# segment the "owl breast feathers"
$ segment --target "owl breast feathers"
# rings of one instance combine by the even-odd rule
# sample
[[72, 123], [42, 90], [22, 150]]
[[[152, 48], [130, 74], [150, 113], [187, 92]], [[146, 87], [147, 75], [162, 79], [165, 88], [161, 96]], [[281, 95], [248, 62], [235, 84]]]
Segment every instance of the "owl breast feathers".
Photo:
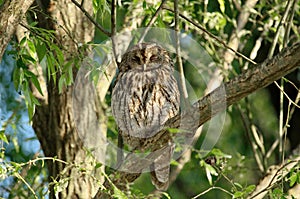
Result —
[[[123, 138], [124, 142], [134, 149], [136, 148], [143, 149], [139, 148], [141, 141], [146, 141], [152, 144], [155, 144], [157, 138], [155, 138], [156, 133], [161, 129], [166, 121], [179, 113], [180, 96], [176, 80], [173, 75], [174, 69], [173, 70], [174, 65], [167, 51], [160, 46], [154, 43], [142, 43], [136, 45], [124, 54], [121, 62], [119, 66], [119, 71], [114, 89], [112, 95], [112, 112], [117, 124], [119, 128], [119, 132]], [[160, 180], [165, 181], [165, 179]]]
[[[135, 46], [129, 51], [125, 53], [119, 67], [119, 72], [116, 84], [113, 90], [112, 99], [112, 110], [118, 126], [124, 136], [128, 136], [138, 138], [150, 138], [156, 134], [157, 132], [167, 120], [175, 116], [179, 110], [179, 93], [176, 80], [173, 75], [173, 64], [166, 50], [156, 44], [141, 43]], [[133, 144], [129, 140], [124, 139], [125, 142], [134, 148], [137, 143]]]

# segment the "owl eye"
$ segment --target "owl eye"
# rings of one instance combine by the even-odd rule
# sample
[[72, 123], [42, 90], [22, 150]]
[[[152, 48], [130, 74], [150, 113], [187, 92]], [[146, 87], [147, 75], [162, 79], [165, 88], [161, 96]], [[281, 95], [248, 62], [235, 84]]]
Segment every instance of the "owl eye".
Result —
[[150, 57], [150, 61], [156, 61], [160, 58], [156, 55], [153, 55]]

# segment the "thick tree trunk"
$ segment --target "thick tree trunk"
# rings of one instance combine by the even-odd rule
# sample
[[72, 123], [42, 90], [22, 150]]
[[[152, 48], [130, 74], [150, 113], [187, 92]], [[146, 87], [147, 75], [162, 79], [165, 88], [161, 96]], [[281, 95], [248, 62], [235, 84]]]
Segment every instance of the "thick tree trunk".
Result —
[[[87, 156], [87, 152], [83, 148], [83, 143], [78, 134], [74, 119], [75, 119], [72, 106], [72, 98], [74, 87], [73, 85], [64, 89], [60, 94], [57, 86], [51, 80], [47, 87], [48, 95], [48, 99], [44, 99], [42, 106], [36, 107], [36, 112], [33, 119], [33, 127], [41, 143], [45, 156], [54, 157], [65, 161], [70, 164], [65, 164], [54, 161], [48, 161], [49, 182], [59, 182], [50, 187], [50, 198], [55, 198], [55, 196], [61, 198], [91, 198], [97, 189], [95, 185], [94, 162], [91, 158]], [[75, 58], [79, 51], [78, 47], [79, 43], [84, 44], [93, 40], [94, 32], [94, 27], [79, 9], [69, 0], [59, 0], [57, 1], [50, 1], [49, 5], [44, 6], [54, 20], [49, 22], [52, 24], [43, 24], [44, 27], [52, 27], [56, 32], [57, 39], [56, 41], [58, 45], [63, 47], [64, 58], [65, 62]], [[88, 12], [92, 13], [92, 1], [85, 1], [83, 6]], [[79, 169], [84, 167], [84, 171]], [[60, 191], [55, 193], [53, 190]], [[88, 111], [95, 111], [93, 110], [85, 110]], [[76, 74], [74, 71], [74, 78]], [[85, 115], [90, 114], [86, 112]]]

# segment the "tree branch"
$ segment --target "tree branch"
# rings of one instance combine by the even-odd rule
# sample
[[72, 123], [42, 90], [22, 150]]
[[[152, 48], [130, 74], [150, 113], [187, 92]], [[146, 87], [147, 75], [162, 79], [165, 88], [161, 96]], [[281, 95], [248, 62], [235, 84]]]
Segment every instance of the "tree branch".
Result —
[[99, 30], [109, 37], [111, 36], [111, 33], [104, 29], [100, 24], [95, 21], [93, 17], [89, 14], [89, 12], [84, 9], [83, 6], [83, 0], [81, 4], [80, 4], [75, 0], [71, 0], [84, 14]]
[[[253, 63], [251, 64], [256, 64], [256, 62], [255, 62], [236, 50], [226, 44], [226, 43], [216, 36], [208, 31], [203, 27], [199, 24], [195, 22], [187, 17], [179, 13], [179, 16], [185, 20], [192, 24], [196, 27], [215, 40], [220, 43], [226, 48], [233, 52], [234, 53], [238, 56], [241, 57], [249, 62]], [[174, 10], [171, 9], [166, 7], [163, 7], [163, 9], [167, 10], [174, 13]]]
[[139, 43], [141, 43], [144, 39], [148, 32], [150, 28], [153, 24], [157, 18], [163, 7], [166, 1], [167, 0], [162, 0], [162, 1], [159, 7], [154, 14], [148, 24], [147, 24], [145, 29], [138, 42]]
[[284, 162], [280, 165], [274, 165], [270, 167], [269, 168], [269, 172], [265, 175], [263, 179], [261, 179], [259, 183], [256, 187], [256, 188], [247, 199], [263, 199], [264, 197], [268, 192], [276, 183], [281, 181], [285, 176], [289, 174], [289, 173], [292, 169], [293, 168], [299, 164], [300, 160], [300, 156], [297, 156], [297, 157], [289, 159]]

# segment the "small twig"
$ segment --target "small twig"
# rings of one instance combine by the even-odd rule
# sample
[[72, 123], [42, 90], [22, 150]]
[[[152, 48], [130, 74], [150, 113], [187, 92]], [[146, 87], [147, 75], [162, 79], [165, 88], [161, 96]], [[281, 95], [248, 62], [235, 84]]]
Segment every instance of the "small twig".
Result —
[[84, 0], [82, 0], [81, 3], [80, 7], [81, 6], [82, 8], [84, 4]]
[[[237, 55], [252, 63], [256, 65], [257, 63], [241, 53], [235, 50], [229, 46], [223, 41], [216, 36], [211, 33], [205, 29], [205, 28], [193, 21], [187, 17], [179, 13], [179, 16], [195, 26], [196, 27], [201, 30], [209, 36], [211, 37], [220, 43], [226, 48], [230, 50]], [[167, 10], [174, 13], [174, 10], [173, 10], [169, 8], [164, 7], [163, 9]]]
[[111, 36], [111, 33], [104, 29], [100, 24], [96, 22], [90, 14], [85, 10], [81, 4], [80, 4], [75, 0], [71, 0], [85, 15], [99, 30], [109, 37]]
[[117, 57], [116, 46], [115, 36], [116, 32], [116, 0], [112, 0], [111, 7], [111, 36], [112, 44], [113, 54], [115, 58], [115, 61]]
[[291, 0], [289, 0], [286, 7], [284, 14], [281, 19], [278, 25], [273, 41], [270, 49], [268, 54], [268, 58], [271, 58], [273, 56], [275, 49], [277, 43], [279, 38], [281, 28], [284, 24], [285, 23], [292, 5]]
[[38, 199], [37, 195], [36, 194], [32, 188], [22, 176], [17, 172], [16, 173], [15, 171], [14, 176], [19, 179], [25, 184], [32, 194], [33, 194], [34, 198]]
[[276, 183], [277, 182], [281, 180], [288, 174], [290, 170], [296, 166], [300, 161], [300, 157], [296, 157], [295, 159], [288, 161], [287, 161], [278, 168], [278, 165], [276, 169], [275, 167], [275, 172], [274, 170], [264, 177], [256, 187], [256, 190], [253, 192], [251, 194], [247, 199], [251, 199], [255, 198], [258, 199], [263, 198], [266, 193], [266, 191], [270, 190]]
[[188, 94], [185, 81], [184, 71], [181, 56], [180, 41], [180, 37], [179, 20], [179, 15], [178, 4], [178, 0], [174, 0], [175, 21], [175, 36], [176, 48], [176, 52], [177, 56], [176, 57], [178, 65], [178, 69], [180, 74], [180, 84], [182, 91], [183, 96], [184, 98], [184, 102], [187, 109], [188, 107]]
[[[287, 119], [286, 124], [284, 127], [283, 134], [286, 134], [288, 128], [288, 124], [290, 120], [291, 120], [295, 110], [297, 107], [294, 105], [289, 112]], [[269, 158], [270, 157], [272, 153], [278, 145], [279, 143], [279, 139], [277, 138], [270, 148], [268, 152], [267, 153], [266, 158]], [[295, 100], [295, 104], [298, 104], [300, 100], [300, 90], [291, 82], [290, 82], [298, 91], [298, 92], [297, 96]]]
[[272, 145], [266, 154], [266, 157], [267, 159], [270, 158], [273, 152], [277, 147], [279, 143], [279, 139], [277, 138], [273, 143]]
[[283, 47], [287, 47], [289, 36], [290, 38], [290, 33], [291, 27], [293, 23], [294, 15], [296, 9], [297, 1], [298, 0], [293, 0], [292, 7], [292, 12], [289, 16], [288, 20], [286, 21], [288, 21], [285, 34], [284, 35], [283, 43]]
[[238, 107], [239, 113], [240, 113], [244, 128], [245, 128], [246, 134], [247, 137], [251, 145], [252, 152], [253, 152], [256, 163], [257, 164], [259, 169], [261, 173], [264, 173], [264, 169], [265, 170], [259, 155], [256, 150], [257, 146], [256, 144], [251, 138], [250, 126], [251, 126], [249, 117], [243, 112], [240, 106], [241, 105], [236, 106]]
[[165, 4], [166, 0], [163, 0], [159, 7], [154, 14], [149, 22], [146, 26], [146, 27], [139, 40], [138, 43], [141, 43], [144, 39], [150, 28], [153, 24], [157, 18], [162, 9], [164, 4]]
[[292, 104], [298, 108], [300, 108], [300, 106], [290, 98], [286, 92], [281, 88], [279, 84], [275, 81], [274, 84], [275, 82], [275, 84], [280, 90], [287, 98]]
[[35, 162], [40, 161], [48, 160], [52, 160], [54, 162], [59, 162], [64, 164], [69, 165], [69, 163], [65, 161], [58, 159], [54, 157], [40, 157], [33, 160], [29, 160], [28, 162], [17, 164], [21, 167], [26, 165], [35, 164]]
[[278, 133], [279, 141], [279, 160], [282, 160], [282, 164], [284, 160], [283, 142], [283, 138], [282, 140], [284, 134], [283, 131], [283, 126], [284, 106], [283, 107], [284, 99], [284, 82], [282, 78], [280, 80], [280, 87], [275, 80], [275, 82], [274, 82], [276, 86], [278, 86], [281, 91], [280, 94], [280, 105], [279, 122], [279, 129]]
[[221, 187], [213, 186], [209, 188], [197, 195], [191, 198], [194, 199], [199, 198], [199, 197], [204, 195], [210, 191], [214, 189], [220, 190], [232, 196], [234, 195], [225, 189]]

